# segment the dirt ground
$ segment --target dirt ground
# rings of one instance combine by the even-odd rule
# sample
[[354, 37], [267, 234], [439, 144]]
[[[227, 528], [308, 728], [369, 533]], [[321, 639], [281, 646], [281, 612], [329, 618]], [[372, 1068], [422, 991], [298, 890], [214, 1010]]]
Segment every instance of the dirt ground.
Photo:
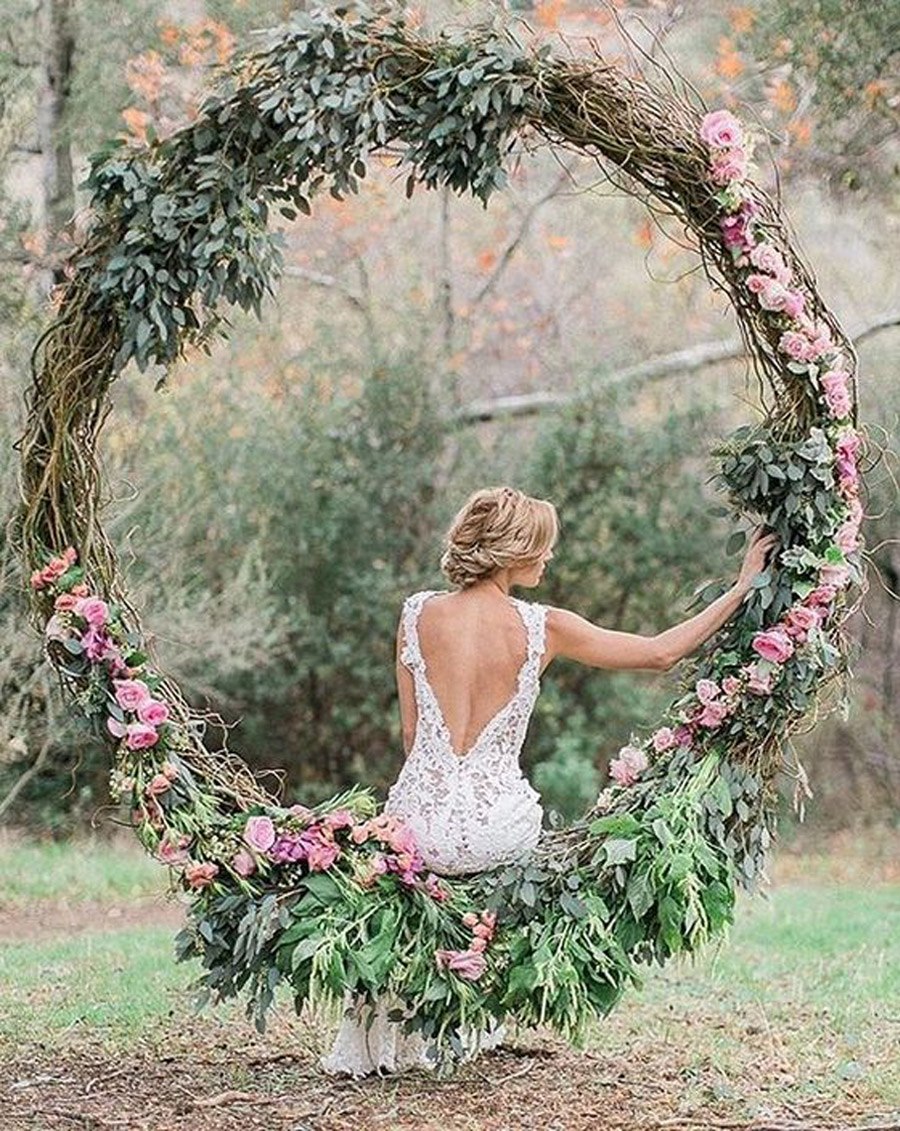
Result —
[[[821, 1101], [763, 1106], [752, 1120], [735, 1120], [733, 1104], [714, 1099], [722, 1080], [713, 1066], [689, 1069], [672, 1061], [671, 1050], [661, 1050], [658, 1060], [606, 1057], [596, 1052], [577, 1052], [552, 1039], [530, 1033], [521, 1043], [488, 1053], [450, 1079], [437, 1080], [424, 1073], [362, 1081], [332, 1080], [320, 1075], [310, 1050], [278, 1051], [279, 1037], [259, 1038], [222, 1030], [214, 1045], [194, 1043], [190, 1029], [183, 1029], [176, 1045], [138, 1050], [124, 1058], [104, 1055], [87, 1043], [60, 1056], [32, 1049], [0, 1068], [0, 1127], [5, 1131], [55, 1131], [59, 1129], [151, 1131], [521, 1131], [702, 1131], [706, 1129], [757, 1131], [836, 1131], [864, 1127], [899, 1130], [900, 1122], [844, 1097], [838, 1107]], [[706, 1073], [705, 1101], [693, 1110], [678, 1110], [687, 1085], [695, 1095]]]

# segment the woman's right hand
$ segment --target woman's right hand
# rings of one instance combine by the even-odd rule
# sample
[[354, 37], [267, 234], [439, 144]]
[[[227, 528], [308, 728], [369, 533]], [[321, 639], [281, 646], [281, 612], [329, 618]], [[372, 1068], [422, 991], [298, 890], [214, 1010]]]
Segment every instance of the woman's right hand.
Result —
[[773, 532], [765, 532], [764, 527], [758, 527], [752, 535], [742, 563], [737, 582], [738, 586], [746, 590], [752, 589], [752, 583], [755, 577], [766, 568], [768, 556], [778, 542], [778, 536]]

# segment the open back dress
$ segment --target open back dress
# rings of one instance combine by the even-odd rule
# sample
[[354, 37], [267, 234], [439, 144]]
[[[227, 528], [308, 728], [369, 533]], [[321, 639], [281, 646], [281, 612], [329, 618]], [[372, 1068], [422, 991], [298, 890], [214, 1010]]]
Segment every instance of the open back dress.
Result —
[[[426, 867], [439, 874], [454, 875], [491, 870], [530, 854], [539, 839], [543, 814], [538, 794], [524, 777], [518, 761], [540, 687], [541, 660], [545, 649], [546, 606], [509, 598], [523, 622], [522, 657], [512, 695], [486, 722], [472, 745], [462, 753], [455, 751], [444, 715], [428, 677], [429, 664], [420, 647], [418, 624], [423, 605], [442, 591], [427, 590], [409, 596], [403, 604], [401, 660], [413, 677], [417, 715], [414, 741], [396, 782], [390, 788], [384, 809], [402, 818], [415, 834]], [[432, 1066], [425, 1039], [418, 1033], [404, 1034], [401, 1022], [388, 1019], [388, 1011], [404, 1007], [396, 998], [382, 996], [374, 1006], [348, 993], [343, 1018], [333, 1048], [320, 1064], [326, 1073], [358, 1076]], [[498, 1044], [504, 1034], [502, 1024], [489, 1031], [459, 1034], [469, 1056]]]

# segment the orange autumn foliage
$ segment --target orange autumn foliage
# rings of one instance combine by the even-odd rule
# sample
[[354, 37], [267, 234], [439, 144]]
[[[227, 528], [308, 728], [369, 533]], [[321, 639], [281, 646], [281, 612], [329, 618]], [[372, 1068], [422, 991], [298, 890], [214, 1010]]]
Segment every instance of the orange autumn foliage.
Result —
[[539, 0], [535, 12], [535, 19], [539, 25], [549, 30], [554, 30], [558, 27], [561, 16], [566, 6], [566, 0]]
[[795, 143], [800, 146], [808, 146], [812, 140], [813, 130], [813, 126], [810, 118], [804, 117], [796, 120], [790, 123], [787, 128], [789, 134]]
[[889, 83], [883, 79], [869, 81], [864, 87], [863, 90], [867, 103], [870, 108], [874, 108], [878, 102], [886, 100], [890, 89]]
[[147, 142], [147, 129], [149, 124], [150, 118], [149, 114], [134, 107], [129, 107], [122, 111], [122, 117], [130, 134], [136, 139], [143, 143]]
[[797, 107], [797, 99], [795, 89], [787, 79], [779, 79], [772, 84], [768, 91], [768, 100], [781, 114], [791, 114]]
[[151, 49], [128, 60], [125, 67], [125, 78], [130, 89], [150, 103], [158, 101], [162, 90], [166, 71], [165, 64], [159, 52]]
[[479, 270], [484, 273], [488, 273], [493, 269], [497, 262], [497, 254], [495, 250], [490, 248], [485, 248], [476, 257], [476, 263]]
[[635, 230], [634, 239], [637, 246], [644, 250], [649, 249], [653, 243], [653, 227], [649, 219], [644, 219]]
[[736, 48], [733, 40], [728, 37], [722, 37], [719, 41], [717, 50], [718, 56], [714, 69], [720, 77], [731, 80], [740, 76], [746, 68], [741, 56]]
[[756, 14], [751, 8], [740, 6], [729, 9], [728, 16], [730, 25], [735, 34], [740, 35], [746, 34], [751, 31], [756, 19]]

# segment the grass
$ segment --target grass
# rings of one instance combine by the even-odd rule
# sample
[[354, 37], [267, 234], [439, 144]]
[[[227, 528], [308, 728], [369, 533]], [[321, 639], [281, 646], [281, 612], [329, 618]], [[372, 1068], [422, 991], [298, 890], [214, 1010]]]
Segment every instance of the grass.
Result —
[[[872, 868], [849, 869], [843, 857], [841, 869], [783, 867], [767, 899], [743, 897], [730, 939], [698, 958], [647, 971], [645, 989], [632, 994], [592, 1033], [587, 1052], [601, 1065], [634, 1065], [634, 1089], [657, 1087], [675, 1114], [721, 1105], [715, 1110], [749, 1119], [803, 1103], [851, 1104], [865, 1113], [900, 1107], [900, 1068], [896, 1052], [900, 1027], [900, 887], [889, 879], [871, 883]], [[0, 944], [0, 1056], [37, 1048], [42, 1056], [70, 1056], [86, 1049], [111, 1059], [151, 1048], [190, 1057], [192, 1048], [228, 1048], [228, 1086], [246, 1086], [238, 1070], [246, 1044], [255, 1039], [238, 1003], [191, 1018], [189, 986], [195, 967], [175, 965], [172, 956], [173, 927], [161, 923], [151, 899], [142, 920], [111, 931], [108, 922], [72, 938], [48, 928], [45, 916], [35, 936]], [[159, 893], [166, 874], [132, 845], [27, 845], [9, 841], [0, 845], [0, 857], [13, 881], [6, 916], [62, 898], [100, 901]], [[305, 1046], [311, 1056], [324, 1049], [331, 1033], [320, 1017], [313, 1025], [294, 1016], [286, 999], [274, 1017], [268, 1052]], [[520, 1033], [519, 1042], [528, 1047], [560, 1047], [553, 1034]], [[274, 1090], [287, 1086], [280, 1077], [270, 1084]]]
[[8, 834], [0, 838], [0, 868], [5, 879], [0, 906], [21, 905], [37, 900], [64, 899], [70, 901], [105, 900], [133, 898], [158, 892], [166, 887], [166, 870], [144, 853], [131, 833], [111, 842], [108, 838], [86, 838], [69, 841], [32, 841]]

